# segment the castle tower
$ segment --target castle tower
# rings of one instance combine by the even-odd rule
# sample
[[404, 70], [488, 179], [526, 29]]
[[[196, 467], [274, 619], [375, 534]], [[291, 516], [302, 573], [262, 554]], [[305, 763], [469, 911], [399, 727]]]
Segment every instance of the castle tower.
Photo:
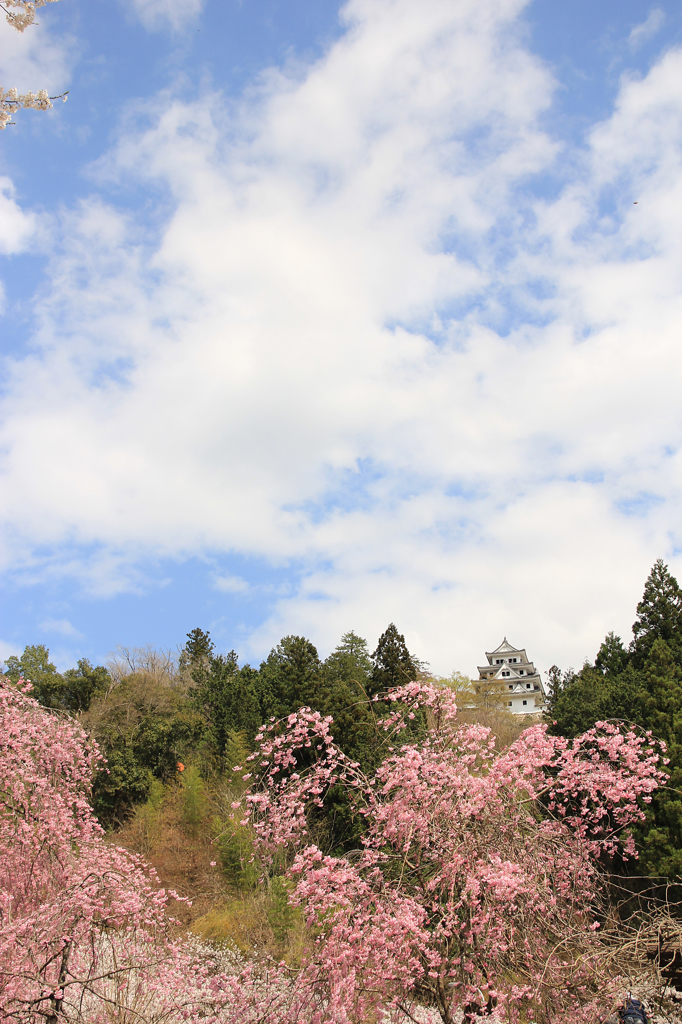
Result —
[[541, 714], [544, 706], [544, 689], [540, 675], [527, 657], [525, 649], [516, 649], [505, 638], [496, 650], [486, 653], [488, 664], [478, 667], [480, 683], [492, 684], [501, 697], [505, 698], [507, 710], [514, 714]]

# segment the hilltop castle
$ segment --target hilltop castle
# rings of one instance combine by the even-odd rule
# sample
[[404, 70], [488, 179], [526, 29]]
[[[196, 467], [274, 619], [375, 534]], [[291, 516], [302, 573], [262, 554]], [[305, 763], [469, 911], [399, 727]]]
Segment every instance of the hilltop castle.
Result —
[[496, 650], [486, 653], [487, 665], [478, 667], [479, 675], [479, 683], [495, 684], [495, 690], [506, 696], [507, 710], [514, 714], [542, 714], [544, 702], [544, 689], [540, 675], [527, 657], [525, 649], [515, 649], [505, 638]]

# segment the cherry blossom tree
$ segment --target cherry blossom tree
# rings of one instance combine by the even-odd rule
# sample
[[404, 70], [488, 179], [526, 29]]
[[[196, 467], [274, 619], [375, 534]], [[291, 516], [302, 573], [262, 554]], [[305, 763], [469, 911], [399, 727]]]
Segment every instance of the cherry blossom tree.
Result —
[[[0, 1017], [21, 1022], [104, 1019], [108, 1010], [130, 1003], [139, 1019], [157, 1019], [180, 1007], [224, 1003], [223, 995], [212, 996], [208, 966], [171, 941], [166, 908], [168, 897], [142, 859], [107, 842], [88, 802], [93, 771], [103, 759], [75, 721], [45, 709], [29, 696], [30, 685], [0, 678]], [[186, 983], [190, 964], [197, 981], [189, 989]]]
[[[46, 90], [40, 90], [36, 93], [30, 92], [20, 95], [14, 87], [6, 90], [0, 86], [0, 129], [4, 129], [6, 125], [14, 123], [12, 118], [20, 108], [30, 108], [40, 110], [46, 110], [52, 107], [52, 100], [62, 99], [65, 103], [69, 91], [56, 96], [49, 97]], [[7, 21], [13, 28], [22, 33], [28, 27], [35, 24], [36, 9], [58, 0], [3, 0], [0, 4], [0, 8], [5, 12]]]
[[314, 1020], [316, 993], [307, 989], [276, 964], [249, 962], [231, 949], [217, 950], [172, 932], [177, 923], [168, 914], [168, 897], [181, 898], [160, 888], [154, 871], [139, 857], [108, 842], [88, 803], [94, 769], [102, 766], [103, 757], [75, 720], [42, 706], [30, 696], [30, 683], [0, 678], [0, 1019], [18, 1024], [176, 1024], [200, 1018], [206, 1024], [286, 1024]]
[[[88, 803], [93, 771], [102, 759], [76, 721], [44, 708], [31, 698], [28, 684], [0, 680], [0, 1017], [18, 1024], [104, 1024], [111, 1021], [168, 1024], [201, 1018], [208, 1024], [359, 1024], [365, 1020], [453, 1022], [459, 1009], [473, 1015], [495, 1007], [510, 1019], [540, 1019], [570, 1009], [587, 1020], [599, 1006], [619, 965], [598, 918], [600, 877], [595, 859], [601, 851], [634, 854], [626, 830], [661, 779], [659, 752], [650, 738], [603, 724], [573, 741], [549, 738], [541, 725], [526, 731], [515, 745], [500, 753], [486, 728], [458, 725], [452, 693], [415, 683], [390, 692], [387, 713], [377, 721], [387, 751], [380, 770], [369, 780], [333, 743], [329, 720], [306, 708], [261, 730], [258, 754], [241, 771], [248, 784], [241, 817], [252, 827], [262, 863], [280, 866], [285, 855], [292, 903], [302, 906], [309, 925], [308, 943], [295, 967], [199, 946], [172, 934], [166, 894], [142, 859], [108, 842]], [[342, 855], [325, 854], [314, 841], [315, 817], [330, 788], [344, 784], [364, 828], [361, 847]], [[419, 742], [405, 729], [415, 720], [429, 724]]]
[[[361, 1021], [378, 1016], [397, 1021], [416, 1020], [420, 1007], [433, 1007], [445, 1024], [452, 1024], [462, 1010], [471, 1016], [496, 1010], [510, 1020], [547, 1018], [568, 1011], [588, 1021], [613, 992], [617, 962], [612, 939], [600, 925], [602, 879], [596, 859], [603, 854], [635, 855], [629, 825], [643, 816], [641, 805], [663, 781], [660, 746], [649, 736], [602, 723], [573, 741], [550, 737], [542, 724], [528, 728], [514, 744], [500, 753], [488, 728], [459, 724], [453, 693], [415, 682], [392, 690], [386, 697], [389, 711], [379, 723], [387, 754], [374, 778], [367, 778], [333, 743], [329, 720], [308, 709], [266, 726], [259, 735], [260, 749], [241, 771], [252, 787], [244, 797], [244, 822], [251, 822], [264, 863], [288, 853], [292, 903], [302, 906], [314, 939], [295, 982], [317, 996], [319, 1021]], [[344, 855], [324, 854], [315, 842], [315, 815], [332, 786], [346, 786], [356, 815], [364, 822], [361, 847]], [[425, 715], [430, 727], [420, 742], [402, 742], [408, 722]]]

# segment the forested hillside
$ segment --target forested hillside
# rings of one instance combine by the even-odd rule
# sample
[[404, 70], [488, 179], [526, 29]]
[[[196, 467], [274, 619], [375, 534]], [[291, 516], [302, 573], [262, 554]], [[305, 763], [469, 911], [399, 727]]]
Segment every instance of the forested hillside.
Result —
[[[43, 645], [30, 646], [6, 662], [5, 674], [15, 682], [21, 677], [32, 680], [32, 695], [45, 707], [73, 714], [104, 751], [108, 766], [96, 772], [93, 793], [95, 811], [106, 827], [119, 826], [161, 786], [177, 784], [179, 764], [211, 786], [229, 773], [240, 752], [252, 750], [262, 724], [291, 715], [304, 705], [333, 720], [333, 736], [342, 751], [368, 772], [376, 769], [385, 755], [385, 745], [377, 729], [374, 697], [408, 681], [430, 678], [393, 623], [388, 626], [371, 653], [365, 640], [350, 630], [324, 661], [309, 638], [285, 636], [258, 667], [240, 663], [237, 652], [217, 653], [209, 633], [194, 627], [177, 653], [122, 648], [108, 666], [93, 666], [82, 659], [75, 668], [59, 674]], [[573, 738], [603, 719], [633, 723], [667, 744], [669, 784], [645, 807], [646, 820], [635, 827], [640, 861], [613, 865], [620, 871], [674, 878], [682, 872], [682, 591], [661, 559], [653, 566], [636, 611], [632, 643], [626, 647], [619, 636], [609, 632], [592, 662], [586, 662], [579, 671], [549, 669], [546, 719], [551, 735]], [[448, 680], [435, 680], [458, 693], [461, 719], [491, 725], [502, 744], [514, 741], [525, 723], [505, 713], [506, 697], [487, 688], [477, 694], [469, 679], [456, 672]], [[337, 789], [328, 793], [323, 811], [317, 813], [319, 835], [331, 849], [357, 840], [348, 816], [347, 798]], [[419, 716], [409, 727], [416, 738], [425, 723]]]
[[107, 667], [81, 662], [60, 674], [39, 644], [8, 660], [0, 688], [0, 1010], [18, 1024], [133, 1020], [147, 1024], [207, 1017], [216, 1024], [358, 1024], [371, 1020], [452, 1024], [461, 1011], [474, 1018], [496, 1009], [512, 1024], [567, 1014], [586, 1022], [609, 1010], [622, 987], [649, 978], [679, 930], [666, 909], [622, 917], [603, 872], [604, 863], [630, 871], [639, 836], [646, 869], [673, 876], [679, 869], [680, 683], [682, 659], [682, 592], [661, 561], [651, 571], [628, 650], [613, 633], [579, 673], [550, 670], [549, 726], [507, 713], [505, 696], [459, 675], [433, 679], [391, 623], [370, 654], [366, 641], [350, 630], [324, 662], [306, 637], [285, 636], [257, 669], [216, 651], [209, 633], [194, 627], [177, 653], [122, 648]]
[[209, 634], [196, 627], [190, 632], [178, 657], [154, 651], [122, 649], [107, 669], [81, 660], [76, 668], [59, 674], [44, 646], [28, 646], [20, 657], [9, 657], [4, 672], [15, 683], [22, 676], [32, 682], [32, 695], [46, 707], [75, 714], [86, 731], [96, 739], [106, 757], [108, 766], [97, 774], [94, 787], [94, 807], [101, 820], [108, 825], [121, 824], [136, 806], [149, 798], [154, 781], [169, 783], [178, 775], [178, 764], [194, 767], [204, 779], [213, 779], [229, 769], [231, 750], [253, 747], [254, 738], [264, 721], [287, 716], [305, 705], [333, 719], [334, 738], [347, 755], [367, 767], [376, 766], [381, 755], [371, 697], [389, 688], [416, 679], [421, 669], [394, 624], [388, 625], [371, 656], [366, 641], [350, 630], [328, 658], [322, 662], [314, 645], [304, 637], [285, 636], [258, 669], [240, 664], [237, 653], [217, 654]]
[[[667, 915], [623, 921], [609, 901], [600, 858], [633, 854], [631, 827], [641, 816], [641, 808], [664, 782], [658, 742], [636, 731], [606, 724], [571, 740], [549, 736], [540, 723], [526, 729], [508, 746], [498, 745], [490, 729], [462, 720], [451, 688], [418, 680], [380, 690], [370, 704], [372, 745], [350, 733], [365, 762], [354, 759], [334, 739], [332, 717], [306, 707], [267, 719], [254, 734], [209, 723], [202, 686], [218, 668], [224, 681], [240, 673], [227, 659], [214, 666], [209, 637], [194, 630], [178, 673], [190, 669], [186, 707], [176, 698], [183, 684], [165, 683], [174, 699], [155, 693], [154, 708], [165, 723], [186, 712], [196, 729], [196, 761], [177, 762], [165, 781], [163, 759], [147, 769], [147, 799], [129, 810], [125, 825], [107, 836], [88, 804], [93, 779], [102, 786], [103, 758], [74, 715], [40, 705], [22, 680], [0, 679], [0, 1015], [16, 1024], [178, 1023], [201, 1019], [213, 1024], [443, 1024], [496, 1013], [510, 1024], [567, 1017], [587, 1023], [606, 1015], [633, 983], [656, 984], [662, 937], [680, 935]], [[247, 675], [244, 690], [274, 701], [313, 683], [280, 644], [272, 656], [262, 689]], [[136, 738], [134, 701], [118, 697], [105, 735]], [[366, 684], [371, 688], [408, 657], [391, 630], [399, 661], [374, 659]], [[139, 665], [110, 686], [110, 695], [129, 687]], [[305, 641], [295, 644], [305, 667], [313, 656]], [[107, 693], [94, 698], [83, 719], [107, 700]]]

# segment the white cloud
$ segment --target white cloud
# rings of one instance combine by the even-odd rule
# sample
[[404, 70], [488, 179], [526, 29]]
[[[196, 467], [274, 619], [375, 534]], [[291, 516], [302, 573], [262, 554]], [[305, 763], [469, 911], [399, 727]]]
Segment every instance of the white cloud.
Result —
[[51, 94], [59, 94], [68, 89], [73, 62], [78, 55], [79, 47], [72, 36], [61, 33], [55, 36], [55, 28], [59, 23], [60, 8], [47, 7], [40, 11], [39, 22], [20, 33], [0, 21], [2, 48], [0, 59], [0, 81], [5, 88], [16, 87], [19, 92], [36, 91], [44, 88]]
[[[36, 221], [33, 214], [24, 212], [13, 199], [14, 191], [13, 183], [5, 176], [0, 176], [0, 254], [7, 255], [23, 251], [34, 234], [36, 227]], [[4, 303], [4, 289], [1, 296]]]
[[46, 633], [57, 633], [65, 636], [81, 638], [82, 634], [74, 627], [68, 619], [47, 619], [40, 623], [39, 628]]
[[244, 593], [249, 589], [249, 585], [247, 581], [238, 576], [230, 575], [216, 575], [213, 579], [213, 585], [216, 590], [225, 593]]
[[[131, 584], [139, 555], [237, 552], [304, 566], [302, 586], [251, 639], [253, 652], [285, 632], [306, 632], [329, 647], [347, 627], [376, 636], [391, 618], [406, 631], [411, 646], [440, 670], [468, 670], [505, 634], [539, 662], [580, 662], [612, 627], [626, 632], [652, 559], [679, 550], [682, 431], [679, 419], [682, 202], [681, 53], [673, 50], [642, 81], [624, 81], [613, 116], [594, 129], [585, 153], [571, 152], [564, 163], [569, 181], [557, 199], [537, 198], [531, 175], [553, 169], [560, 148], [540, 126], [555, 84], [515, 31], [522, 0], [353, 0], [345, 9], [347, 32], [316, 65], [288, 76], [273, 70], [228, 118], [218, 96], [190, 105], [169, 100], [149, 130], [127, 134], [96, 173], [167, 185], [175, 201], [158, 245], [133, 219], [95, 198], [64, 215], [62, 252], [52, 263], [53, 294], [42, 302], [35, 352], [11, 364], [2, 440], [6, 564], [20, 551], [36, 572], [37, 544], [57, 551], [46, 570], [95, 575], [100, 592]], [[69, 561], [77, 544], [102, 547], [98, 563]], [[215, 583], [232, 593], [240, 579], [226, 575]]]
[[655, 36], [660, 30], [665, 22], [665, 12], [659, 7], [654, 7], [650, 11], [645, 21], [635, 26], [631, 31], [628, 37], [628, 42], [631, 49], [635, 50]]
[[193, 30], [193, 23], [203, 9], [203, 0], [133, 0], [132, 7], [137, 17], [148, 30], [156, 30], [169, 27], [176, 32], [187, 32]]

